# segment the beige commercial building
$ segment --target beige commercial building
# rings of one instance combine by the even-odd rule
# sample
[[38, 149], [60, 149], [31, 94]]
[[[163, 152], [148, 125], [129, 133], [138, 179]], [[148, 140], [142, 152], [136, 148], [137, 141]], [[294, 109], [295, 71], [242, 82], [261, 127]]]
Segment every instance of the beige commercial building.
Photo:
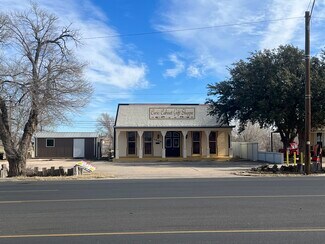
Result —
[[114, 132], [114, 137], [115, 159], [126, 158], [184, 158], [193, 157], [210, 158], [225, 157], [229, 156], [231, 126], [222, 124], [216, 116], [212, 116], [208, 114], [208, 106], [201, 104], [119, 104], [117, 111]]

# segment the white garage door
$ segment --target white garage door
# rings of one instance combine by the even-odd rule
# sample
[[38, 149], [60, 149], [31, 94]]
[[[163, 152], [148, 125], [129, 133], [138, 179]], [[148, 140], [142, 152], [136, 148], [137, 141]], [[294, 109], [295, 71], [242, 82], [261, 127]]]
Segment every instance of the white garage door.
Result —
[[76, 158], [83, 158], [85, 155], [85, 139], [73, 139], [73, 157]]

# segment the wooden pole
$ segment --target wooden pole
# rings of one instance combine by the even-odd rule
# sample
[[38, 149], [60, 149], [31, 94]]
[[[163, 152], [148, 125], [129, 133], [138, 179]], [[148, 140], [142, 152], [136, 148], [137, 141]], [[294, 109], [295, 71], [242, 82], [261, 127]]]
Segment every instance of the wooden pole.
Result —
[[310, 68], [310, 12], [306, 10], [305, 15], [305, 66], [306, 70], [305, 93], [305, 137], [306, 141], [305, 162], [305, 172], [307, 175], [310, 174], [310, 164], [311, 160], [310, 155], [311, 157], [310, 150], [310, 142], [311, 120], [311, 101]]

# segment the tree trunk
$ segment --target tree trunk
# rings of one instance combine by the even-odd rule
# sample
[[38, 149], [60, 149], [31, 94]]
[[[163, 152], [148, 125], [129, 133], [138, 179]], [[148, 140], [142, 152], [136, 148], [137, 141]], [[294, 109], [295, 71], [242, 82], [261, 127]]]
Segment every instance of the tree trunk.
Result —
[[26, 157], [8, 157], [9, 167], [9, 172], [8, 176], [10, 177], [19, 176], [26, 176]]
[[[12, 140], [11, 135], [7, 127], [7, 134], [5, 130], [0, 131], [0, 137], [1, 137], [9, 164], [9, 172], [8, 177], [21, 176], [26, 176], [26, 162], [28, 151], [31, 141], [32, 136], [35, 131], [36, 125], [37, 127], [38, 117], [37, 119], [38, 112], [36, 109], [32, 109], [30, 113], [29, 119], [25, 125], [24, 132], [18, 146], [15, 145]], [[1, 120], [0, 123], [1, 126]]]
[[290, 140], [289, 136], [288, 136], [284, 133], [280, 131], [281, 141], [283, 144], [283, 149], [286, 150], [290, 145]]
[[299, 144], [299, 152], [303, 152], [305, 156], [306, 150], [306, 142], [305, 133], [303, 131], [298, 134]]

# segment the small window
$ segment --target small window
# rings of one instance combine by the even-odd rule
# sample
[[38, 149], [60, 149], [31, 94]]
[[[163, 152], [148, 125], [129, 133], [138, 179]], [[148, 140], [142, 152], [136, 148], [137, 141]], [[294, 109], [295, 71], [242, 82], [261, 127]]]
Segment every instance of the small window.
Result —
[[175, 148], [179, 148], [179, 138], [173, 138], [173, 147]]
[[46, 147], [55, 147], [55, 140], [53, 139], [46, 139]]

